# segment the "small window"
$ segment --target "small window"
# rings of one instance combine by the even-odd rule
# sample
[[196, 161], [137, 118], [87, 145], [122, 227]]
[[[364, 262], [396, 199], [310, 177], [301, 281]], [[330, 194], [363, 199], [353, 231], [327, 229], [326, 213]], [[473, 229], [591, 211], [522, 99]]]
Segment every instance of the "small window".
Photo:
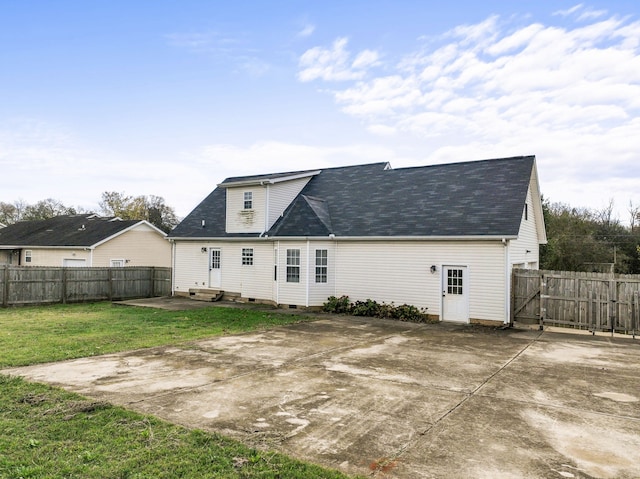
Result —
[[328, 251], [325, 249], [319, 249], [315, 251], [316, 256], [315, 263], [315, 283], [327, 283], [328, 254]]
[[300, 279], [300, 249], [287, 249], [287, 270], [286, 281], [292, 283], [299, 283]]
[[113, 267], [124, 267], [125, 265], [125, 260], [123, 259], [111, 259], [110, 262], [110, 266]]
[[31, 263], [32, 261], [32, 250], [25, 250], [25, 263]]
[[242, 265], [253, 265], [254, 256], [254, 252], [253, 248], [243, 248], [242, 251]]
[[463, 295], [463, 270], [459, 269], [449, 269], [447, 272], [447, 293], [451, 295]]
[[251, 209], [253, 208], [252, 201], [252, 192], [244, 192], [244, 209], [246, 210]]

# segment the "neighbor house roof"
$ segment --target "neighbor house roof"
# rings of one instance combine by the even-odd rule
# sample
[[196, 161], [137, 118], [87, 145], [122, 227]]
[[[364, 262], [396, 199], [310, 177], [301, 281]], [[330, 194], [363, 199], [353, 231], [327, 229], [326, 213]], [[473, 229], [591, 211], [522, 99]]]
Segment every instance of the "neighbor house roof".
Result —
[[91, 247], [127, 230], [138, 224], [148, 222], [137, 220], [122, 220], [116, 217], [102, 217], [92, 214], [84, 214], [80, 215], [63, 215], [43, 220], [23, 221], [7, 226], [0, 230], [0, 247]]
[[[334, 235], [338, 237], [438, 237], [517, 236], [535, 160], [534, 156], [515, 157], [409, 168], [390, 169], [387, 163], [383, 163], [324, 169], [313, 175], [305, 187], [266, 234], [271, 237], [306, 237]], [[206, 220], [206, 237], [255, 237], [259, 234], [230, 234], [225, 232], [226, 196], [225, 188], [218, 187], [204, 200], [170, 233], [171, 237], [195, 238], [204, 236], [202, 220]], [[233, 178], [230, 183], [241, 184], [245, 180], [268, 177], [273, 175]]]

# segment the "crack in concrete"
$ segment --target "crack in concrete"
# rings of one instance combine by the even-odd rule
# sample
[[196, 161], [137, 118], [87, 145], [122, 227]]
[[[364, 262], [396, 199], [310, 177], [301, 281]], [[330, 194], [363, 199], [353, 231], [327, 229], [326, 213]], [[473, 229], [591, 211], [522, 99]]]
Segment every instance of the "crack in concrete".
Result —
[[[432, 430], [463, 405], [470, 399], [478, 394], [480, 390], [498, 374], [506, 368], [517, 359], [536, 342], [540, 339], [544, 331], [541, 331], [519, 351], [494, 372], [488, 376], [472, 391], [465, 394], [464, 398], [429, 425], [429, 427], [423, 431], [418, 433], [417, 437], [424, 437]], [[416, 439], [412, 439], [396, 450], [398, 451], [395, 455], [390, 457], [391, 460], [397, 460], [412, 446]], [[372, 477], [377, 475], [374, 470]], [[463, 393], [463, 391], [455, 391], [458, 392]]]

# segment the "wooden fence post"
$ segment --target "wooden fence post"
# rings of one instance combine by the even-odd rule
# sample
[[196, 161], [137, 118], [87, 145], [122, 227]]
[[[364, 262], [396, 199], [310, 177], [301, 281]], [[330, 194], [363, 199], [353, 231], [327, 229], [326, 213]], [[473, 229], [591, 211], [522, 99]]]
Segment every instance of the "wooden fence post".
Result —
[[540, 277], [540, 320], [539, 329], [542, 330], [544, 329], [544, 322], [546, 318], [547, 296], [548, 298], [547, 279], [543, 272]]
[[155, 267], [151, 266], [153, 267], [150, 267], [150, 284], [149, 293], [148, 297], [153, 297], [155, 293]]
[[67, 268], [63, 267], [62, 270], [62, 274], [61, 295], [61, 302], [62, 304], [66, 304], [67, 292]]
[[640, 315], [640, 292], [636, 291], [632, 296], [631, 301], [631, 320], [632, 336], [635, 340], [635, 334], [638, 323], [638, 315]]
[[10, 266], [6, 265], [4, 266], [3, 277], [2, 303], [3, 307], [7, 307], [8, 305], [9, 291], [9, 267]]
[[107, 267], [108, 283], [108, 297], [109, 301], [113, 301], [113, 278], [112, 269], [110, 266], [108, 269]]
[[599, 316], [599, 306], [597, 300], [597, 294], [595, 290], [591, 290], [589, 294], [589, 307], [590, 311], [588, 320], [591, 326], [592, 335], [595, 335], [597, 327], [597, 319]]

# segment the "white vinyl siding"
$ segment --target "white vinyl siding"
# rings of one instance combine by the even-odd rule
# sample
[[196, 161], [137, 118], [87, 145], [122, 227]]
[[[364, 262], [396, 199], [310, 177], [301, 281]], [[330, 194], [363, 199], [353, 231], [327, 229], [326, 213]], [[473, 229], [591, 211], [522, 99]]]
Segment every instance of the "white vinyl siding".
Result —
[[[253, 187], [232, 187], [226, 189], [226, 231], [229, 233], [260, 233], [264, 231], [266, 209], [265, 196], [266, 188], [262, 186], [255, 186]], [[246, 193], [251, 193], [252, 209], [245, 209], [245, 197]]]
[[[221, 252], [221, 262], [222, 268], [220, 289], [227, 292], [240, 294], [245, 298], [271, 300], [273, 277], [273, 244], [269, 242], [250, 245], [232, 242], [175, 241], [174, 274], [174, 292], [185, 294], [192, 288], [207, 288], [209, 280], [209, 258], [208, 249], [213, 248], [219, 248]], [[242, 265], [242, 249], [253, 249], [253, 267]]]
[[[334, 241], [325, 241], [321, 242], [310, 242], [310, 253], [312, 256], [310, 264], [311, 268], [310, 272], [309, 294], [308, 299], [309, 305], [320, 306], [327, 301], [328, 297], [335, 294], [335, 267], [336, 247], [337, 243]], [[315, 278], [316, 269], [315, 262], [315, 250], [323, 250], [327, 251], [327, 283], [316, 283]]]
[[[307, 242], [287, 242], [281, 241], [277, 243], [280, 250], [278, 260], [278, 303], [282, 304], [307, 306], [307, 283], [309, 262], [307, 252]], [[296, 249], [300, 251], [300, 264], [299, 268], [300, 282], [287, 282], [287, 250]]]
[[[352, 301], [370, 299], [397, 304], [407, 303], [422, 308], [428, 308], [427, 312], [439, 316], [442, 296], [441, 269], [443, 264], [466, 266], [468, 275], [470, 319], [505, 321], [505, 292], [506, 284], [505, 261], [505, 248], [500, 241], [484, 242], [461, 241], [455, 242], [402, 241], [390, 242], [375, 242], [339, 242], [336, 262], [336, 295], [348, 295]], [[431, 274], [430, 265], [436, 265], [437, 271]]]
[[510, 260], [511, 264], [525, 264], [527, 268], [536, 267], [539, 263], [539, 250], [536, 217], [534, 210], [532, 192], [530, 187], [527, 194], [526, 203], [527, 205], [526, 210], [528, 219], [525, 219], [525, 211], [523, 211], [518, 239], [510, 241], [509, 250]]
[[310, 178], [304, 178], [276, 183], [268, 186], [268, 198], [269, 208], [267, 229], [271, 228], [276, 221], [306, 185]]
[[[469, 292], [469, 318], [504, 322], [507, 309], [505, 303], [507, 295], [506, 248], [500, 241], [321, 241], [260, 241], [250, 242], [200, 242], [176, 241], [175, 290], [183, 293], [208, 281], [207, 254], [201, 253], [201, 247], [221, 247], [223, 266], [221, 290], [240, 293], [243, 297], [274, 301], [283, 305], [320, 306], [332, 295], [348, 295], [352, 301], [370, 299], [399, 305], [405, 303], [426, 309], [429, 314], [440, 316], [442, 293], [441, 273], [443, 265], [453, 265], [466, 267]], [[287, 250], [299, 250], [299, 282], [287, 282]], [[315, 283], [317, 249], [327, 250], [327, 283]], [[254, 248], [254, 267], [242, 267], [242, 248]], [[278, 267], [277, 288], [274, 282], [274, 259]], [[436, 265], [436, 273], [431, 272], [431, 265]], [[278, 249], [278, 256], [274, 258], [274, 249]]]
[[[209, 257], [208, 248], [220, 245], [210, 244], [203, 242], [175, 241], [173, 273], [174, 278], [173, 289], [179, 293], [188, 293], [189, 289], [194, 288], [207, 288], [209, 280]], [[224, 255], [224, 248], [222, 251]]]

